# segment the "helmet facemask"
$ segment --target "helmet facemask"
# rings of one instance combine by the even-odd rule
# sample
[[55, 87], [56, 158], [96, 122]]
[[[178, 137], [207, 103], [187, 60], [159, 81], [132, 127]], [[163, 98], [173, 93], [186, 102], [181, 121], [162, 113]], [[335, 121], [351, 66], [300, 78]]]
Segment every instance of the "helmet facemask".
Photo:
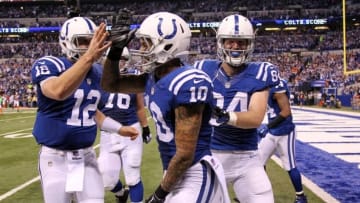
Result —
[[[245, 63], [249, 61], [253, 52], [254, 48], [254, 40], [253, 36], [242, 36], [241, 38], [237, 36], [219, 36], [218, 39], [218, 57], [223, 61], [224, 61], [232, 66], [237, 67], [238, 67]], [[244, 43], [246, 48], [241, 49], [243, 48], [235, 49], [232, 48], [226, 49], [224, 43], [226, 39], [235, 41], [237, 40], [240, 41], [244, 41], [241, 43]]]
[[132, 58], [132, 65], [136, 68], [143, 72], [149, 72], [153, 71], [156, 66], [156, 56], [154, 52], [155, 47], [150, 36], [137, 36], [136, 40], [139, 40], [138, 44], [140, 44], [141, 48], [142, 49], [132, 49], [130, 50]]

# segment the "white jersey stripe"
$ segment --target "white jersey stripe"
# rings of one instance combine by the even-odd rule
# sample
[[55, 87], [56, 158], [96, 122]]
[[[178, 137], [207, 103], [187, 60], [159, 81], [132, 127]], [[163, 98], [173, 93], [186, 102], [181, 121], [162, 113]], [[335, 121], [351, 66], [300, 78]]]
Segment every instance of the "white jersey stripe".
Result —
[[[47, 57], [43, 57], [38, 60], [45, 60], [49, 61], [55, 65], [59, 72], [63, 72], [63, 70], [65, 70], [63, 62], [62, 64], [60, 64], [53, 59], [49, 57], [45, 56]], [[63, 67], [60, 66], [63, 65]]]
[[[190, 69], [183, 72], [176, 76], [170, 84], [169, 89], [171, 91], [173, 91], [174, 88], [178, 82], [183, 80], [184, 77], [188, 78], [189, 77], [185, 77], [190, 74], [197, 73], [203, 75], [205, 75], [206, 78], [206, 73], [204, 73], [204, 72], [194, 68], [195, 69]], [[192, 77], [190, 79], [194, 77], [194, 75], [192, 75]]]
[[200, 60], [202, 61], [196, 61], [194, 65], [195, 68], [198, 69], [202, 70], [204, 62], [206, 61], [204, 60]]
[[267, 75], [268, 77], [267, 71], [270, 66], [270, 64], [268, 63], [264, 63], [265, 69], [265, 71], [264, 71], [262, 80], [265, 81], [267, 80]]
[[46, 56], [46, 58], [50, 58], [58, 62], [60, 65], [63, 71], [65, 70], [65, 65], [63, 61], [56, 57], [52, 56]]
[[188, 81], [195, 78], [202, 79], [204, 79], [211, 83], [211, 81], [208, 76], [202, 75], [189, 75], [185, 77], [180, 80], [176, 85], [174, 89], [174, 94], [177, 95], [178, 93], [178, 92], [183, 84]]
[[256, 75], [256, 79], [260, 79], [260, 78], [263, 73], [263, 71], [264, 67], [263, 69], [264, 63], [261, 63], [259, 67], [258, 74]]

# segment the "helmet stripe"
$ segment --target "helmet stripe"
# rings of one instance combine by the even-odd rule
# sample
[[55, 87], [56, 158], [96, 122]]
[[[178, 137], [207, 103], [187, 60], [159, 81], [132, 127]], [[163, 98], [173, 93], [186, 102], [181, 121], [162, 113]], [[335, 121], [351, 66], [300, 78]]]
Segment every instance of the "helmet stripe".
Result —
[[233, 34], [238, 35], [239, 33], [239, 16], [238, 15], [234, 15], [234, 17], [235, 29], [234, 27], [235, 33]]
[[87, 18], [83, 18], [86, 22], [91, 32], [94, 32], [93, 27], [90, 20]]

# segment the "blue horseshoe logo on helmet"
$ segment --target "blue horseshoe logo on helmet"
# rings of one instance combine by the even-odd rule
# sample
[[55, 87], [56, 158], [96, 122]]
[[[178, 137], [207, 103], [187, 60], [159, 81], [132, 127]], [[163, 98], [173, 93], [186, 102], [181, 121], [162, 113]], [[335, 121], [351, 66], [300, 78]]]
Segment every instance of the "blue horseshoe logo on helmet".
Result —
[[60, 31], [60, 38], [61, 40], [65, 40], [67, 35], [68, 35], [69, 28], [69, 24], [71, 23], [67, 23], [65, 29], [65, 36], [62, 36]]
[[[177, 31], [176, 20], [174, 19], [172, 19], [173, 28], [173, 32], [170, 34], [163, 37], [166, 39], [170, 39], [174, 37], [176, 35]], [[161, 36], [165, 35], [164, 34], [161, 29], [161, 25], [163, 21], [163, 18], [159, 18], [159, 22], [157, 28], [158, 34]]]

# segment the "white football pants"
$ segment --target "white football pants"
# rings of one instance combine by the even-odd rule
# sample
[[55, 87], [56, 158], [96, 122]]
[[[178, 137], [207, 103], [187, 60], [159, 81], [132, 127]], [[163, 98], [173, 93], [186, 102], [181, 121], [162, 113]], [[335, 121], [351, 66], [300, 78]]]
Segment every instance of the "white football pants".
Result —
[[134, 140], [132, 140], [128, 137], [121, 136], [115, 133], [109, 133], [105, 131], [101, 131], [100, 146], [100, 152], [98, 160], [99, 168], [102, 174], [105, 189], [112, 190], [118, 182], [121, 169], [123, 170], [125, 181], [128, 186], [133, 186], [137, 184], [141, 179], [140, 172], [140, 168], [142, 159], [143, 145], [142, 135], [142, 130], [139, 121], [131, 126], [137, 129], [140, 135]]
[[[70, 203], [72, 199], [76, 199], [79, 203], [104, 203], [104, 189], [101, 175], [98, 169], [95, 152], [92, 147], [87, 148], [85, 149], [69, 151], [58, 150], [44, 146], [41, 146], [39, 157], [39, 172], [41, 179], [43, 194], [45, 203]], [[71, 163], [73, 155], [80, 160], [80, 166], [78, 168]], [[66, 191], [68, 187], [78, 191]], [[83, 171], [79, 173], [76, 172], [70, 173], [70, 171]], [[71, 179], [67, 179], [68, 175], [72, 177]]]
[[212, 150], [214, 156], [218, 158], [221, 162], [223, 166], [226, 179], [227, 183], [232, 185], [237, 198], [238, 198], [241, 203], [274, 203], [274, 198], [272, 188], [270, 181], [265, 171], [263, 166], [260, 161], [259, 156], [257, 151], [226, 151]]
[[286, 171], [290, 171], [292, 169], [296, 167], [295, 147], [296, 135], [296, 130], [294, 130], [287, 135], [277, 136], [275, 136], [269, 133], [262, 139], [261, 140], [259, 144], [259, 154], [263, 165], [265, 165], [269, 158], [275, 153], [278, 155], [282, 162], [283, 167]]

